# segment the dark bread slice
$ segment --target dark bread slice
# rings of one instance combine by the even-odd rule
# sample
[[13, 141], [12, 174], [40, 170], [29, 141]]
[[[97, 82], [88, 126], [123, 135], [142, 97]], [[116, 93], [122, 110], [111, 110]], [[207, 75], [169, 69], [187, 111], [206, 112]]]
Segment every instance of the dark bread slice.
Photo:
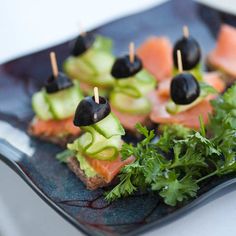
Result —
[[104, 187], [110, 185], [104, 179], [104, 178], [99, 175], [97, 175], [93, 177], [89, 177], [89, 178], [85, 175], [84, 171], [80, 169], [80, 164], [76, 157], [70, 157], [69, 159], [68, 157], [67, 164], [68, 166], [71, 171], [74, 172], [75, 175], [86, 185], [87, 189], [92, 190], [98, 189], [99, 188]]
[[34, 118], [29, 125], [27, 131], [29, 135], [40, 139], [41, 140], [50, 142], [58, 145], [62, 147], [66, 147], [67, 144], [72, 142], [80, 135], [76, 135], [68, 134], [60, 137], [56, 136], [51, 136], [47, 134], [35, 135], [34, 131], [33, 133]]

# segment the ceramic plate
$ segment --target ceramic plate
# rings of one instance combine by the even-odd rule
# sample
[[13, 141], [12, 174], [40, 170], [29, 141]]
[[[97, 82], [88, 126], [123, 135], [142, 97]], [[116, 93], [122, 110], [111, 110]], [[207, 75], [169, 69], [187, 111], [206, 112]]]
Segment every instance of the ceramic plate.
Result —
[[[136, 235], [154, 227], [159, 227], [200, 205], [208, 199], [212, 200], [216, 193], [222, 193], [222, 189], [235, 183], [236, 179], [232, 175], [222, 179], [212, 179], [204, 184], [198, 194], [197, 198], [176, 207], [167, 206], [155, 195], [147, 194], [134, 196], [109, 204], [103, 200], [103, 190], [93, 191], [86, 190], [83, 184], [66, 167], [55, 160], [55, 154], [62, 150], [54, 145], [28, 137], [26, 132], [28, 124], [33, 116], [31, 105], [31, 95], [41, 87], [51, 71], [49, 60], [49, 52], [54, 49], [59, 60], [59, 66], [69, 54], [68, 41], [66, 43], [11, 61], [0, 66], [0, 158], [19, 174], [45, 201], [66, 219], [79, 229], [88, 235]], [[179, 37], [184, 23], [189, 26], [191, 34], [199, 40], [204, 55], [214, 47], [215, 38], [222, 22], [236, 25], [235, 17], [190, 1], [174, 0], [157, 7], [114, 21], [96, 28], [94, 32], [110, 37], [114, 40], [114, 53], [120, 55], [126, 51], [128, 43], [132, 40], [138, 45], [151, 35], [166, 35], [174, 42]]]

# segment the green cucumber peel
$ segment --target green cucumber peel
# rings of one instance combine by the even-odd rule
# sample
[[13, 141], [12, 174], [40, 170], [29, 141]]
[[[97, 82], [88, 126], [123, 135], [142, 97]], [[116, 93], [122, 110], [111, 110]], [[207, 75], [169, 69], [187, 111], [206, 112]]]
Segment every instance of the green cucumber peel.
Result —
[[[109, 115], [100, 121], [92, 125], [91, 125], [98, 133], [102, 135], [106, 138], [108, 139], [115, 135], [125, 135], [125, 131], [117, 117], [111, 112]], [[107, 127], [106, 124], [109, 123], [113, 123], [112, 127]], [[109, 129], [108, 133], [107, 130], [107, 129]], [[111, 129], [115, 127], [115, 129]]]
[[[54, 120], [61, 120], [69, 117], [73, 115], [75, 111], [76, 107], [81, 99], [83, 98], [83, 96], [79, 86], [79, 83], [75, 82], [73, 87], [68, 88], [52, 94], [47, 94], [45, 91], [45, 99], [49, 107], [49, 109], [51, 113]], [[61, 100], [61, 106], [66, 106], [69, 104], [65, 104], [65, 99], [69, 100], [73, 98], [67, 96], [70, 94], [71, 96], [73, 92], [75, 96], [76, 94], [76, 101], [74, 101], [74, 104], [75, 108], [69, 112], [69, 114], [64, 113], [62, 117], [62, 111], [60, 115], [59, 115], [54, 103], [56, 102], [54, 101], [60, 102], [60, 98]], [[67, 108], [65, 109], [60, 109], [62, 110], [66, 110]]]
[[115, 88], [114, 90], [118, 92], [123, 93], [127, 95], [135, 98], [139, 98], [146, 95], [146, 94], [155, 89], [156, 83], [156, 81], [154, 77], [145, 70], [143, 69], [135, 75], [131, 77], [118, 80], [116, 83]]
[[148, 114], [151, 110], [151, 103], [148, 98], [144, 97], [138, 98], [133, 98], [127, 95], [120, 92], [120, 93], [113, 91], [110, 95], [110, 103], [111, 103], [113, 107], [122, 112], [133, 115], [143, 115]]
[[110, 38], [99, 35], [96, 35], [95, 41], [92, 47], [94, 49], [104, 51], [110, 53], [112, 53], [113, 42], [112, 41]]
[[[67, 145], [68, 149], [78, 152], [80, 152], [90, 157], [101, 160], [112, 160], [116, 158], [119, 152], [119, 150], [121, 146], [122, 141], [120, 135], [115, 135], [108, 139], [103, 136], [96, 131], [93, 127], [89, 126], [85, 126], [80, 128], [85, 131], [87, 132], [85, 133], [71, 144]], [[104, 156], [104, 151], [111, 151], [108, 149], [113, 149], [113, 153]], [[97, 145], [100, 144], [102, 145]]]
[[42, 120], [48, 120], [53, 119], [52, 112], [51, 114], [50, 108], [47, 102], [45, 97], [45, 93], [46, 93], [44, 89], [42, 89], [34, 94], [32, 98], [32, 107], [37, 117]]
[[68, 158], [72, 157], [76, 155], [76, 152], [72, 150], [67, 149], [62, 152], [57, 154], [56, 157], [57, 160], [62, 163], [67, 163]]

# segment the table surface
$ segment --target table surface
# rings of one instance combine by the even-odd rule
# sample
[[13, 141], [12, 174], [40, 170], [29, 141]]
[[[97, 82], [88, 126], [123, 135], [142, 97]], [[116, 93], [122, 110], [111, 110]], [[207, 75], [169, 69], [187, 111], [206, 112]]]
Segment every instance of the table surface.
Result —
[[[0, 0], [1, 5], [0, 28], [0, 63], [31, 52], [37, 51], [44, 48], [64, 41], [78, 34], [81, 28], [87, 30], [115, 18], [164, 2], [163, 0], [121, 0], [117, 1], [113, 0], [102, 0], [96, 1], [88, 0], [84, 1], [80, 0], [69, 0], [65, 1], [47, 0], [7, 0], [9, 1]], [[0, 236], [43, 235], [55, 235], [60, 236], [64, 235], [77, 236], [81, 235], [77, 230], [58, 215], [43, 202], [17, 175], [1, 162], [0, 163]], [[172, 223], [162, 228], [150, 232], [144, 235], [154, 235], [171, 236], [177, 233], [182, 236], [209, 235], [219, 236], [224, 235], [230, 236], [236, 235], [236, 227], [234, 226], [236, 219], [236, 191], [227, 194], [215, 200]], [[216, 7], [236, 13], [236, 0], [201, 0], [201, 2], [205, 2]], [[20, 205], [18, 199], [25, 199]]]

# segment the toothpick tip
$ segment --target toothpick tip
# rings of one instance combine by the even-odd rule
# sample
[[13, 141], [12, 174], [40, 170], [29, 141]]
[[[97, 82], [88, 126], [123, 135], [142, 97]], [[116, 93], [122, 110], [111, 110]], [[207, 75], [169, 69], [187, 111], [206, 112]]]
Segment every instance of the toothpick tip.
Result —
[[183, 71], [182, 57], [181, 52], [180, 50], [177, 50], [177, 54], [178, 68], [179, 72], [182, 73]]
[[134, 61], [135, 55], [135, 47], [134, 42], [131, 41], [129, 45], [129, 58], [131, 63], [135, 62]]
[[51, 67], [52, 67], [53, 76], [56, 78], [58, 77], [58, 72], [59, 74], [58, 69], [56, 57], [56, 55], [54, 51], [51, 51], [50, 54]]
[[184, 25], [183, 28], [183, 35], [185, 38], [189, 38], [189, 29], [187, 25]]
[[98, 105], [99, 103], [99, 96], [98, 87], [94, 87], [94, 95], [95, 101]]

